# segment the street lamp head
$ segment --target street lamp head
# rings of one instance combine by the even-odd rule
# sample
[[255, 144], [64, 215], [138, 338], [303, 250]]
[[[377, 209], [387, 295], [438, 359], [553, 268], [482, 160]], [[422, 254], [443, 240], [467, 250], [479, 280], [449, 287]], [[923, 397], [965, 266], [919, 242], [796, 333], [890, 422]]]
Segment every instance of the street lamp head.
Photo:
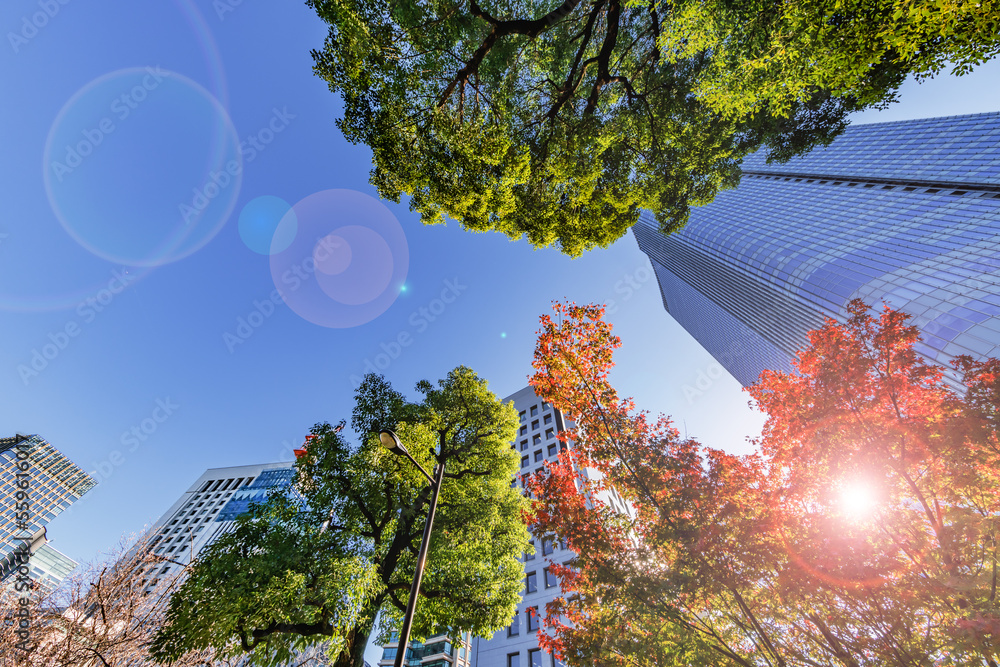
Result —
[[380, 443], [386, 448], [396, 454], [406, 456], [408, 452], [396, 434], [390, 430], [383, 429], [379, 433]]

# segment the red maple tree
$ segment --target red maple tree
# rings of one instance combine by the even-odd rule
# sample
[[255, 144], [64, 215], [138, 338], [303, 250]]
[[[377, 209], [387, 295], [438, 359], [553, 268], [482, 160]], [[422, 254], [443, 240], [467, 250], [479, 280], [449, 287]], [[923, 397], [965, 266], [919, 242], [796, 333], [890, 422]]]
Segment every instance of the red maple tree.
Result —
[[536, 500], [530, 520], [537, 535], [562, 539], [579, 555], [567, 564], [553, 564], [564, 594], [548, 606], [540, 644], [573, 665], [913, 665], [996, 665], [1000, 612], [997, 602], [997, 535], [1000, 524], [999, 362], [961, 358], [955, 363], [967, 387], [962, 394], [949, 389], [941, 369], [927, 364], [912, 349], [919, 335], [902, 314], [886, 308], [875, 317], [861, 301], [851, 302], [846, 324], [827, 321], [798, 356], [795, 374], [766, 372], [749, 392], [768, 419], [754, 455], [734, 456], [681, 437], [667, 419], [636, 410], [632, 400], [620, 397], [608, 379], [614, 350], [621, 346], [597, 305], [555, 304], [556, 318], [542, 316], [531, 384], [539, 395], [576, 421], [561, 437], [575, 445], [526, 483]]

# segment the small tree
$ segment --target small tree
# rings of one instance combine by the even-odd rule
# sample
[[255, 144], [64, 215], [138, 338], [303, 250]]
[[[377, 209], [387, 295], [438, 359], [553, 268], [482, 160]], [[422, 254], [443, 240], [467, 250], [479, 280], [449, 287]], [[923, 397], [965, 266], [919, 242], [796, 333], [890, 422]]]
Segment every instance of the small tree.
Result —
[[[156, 664], [148, 657], [148, 645], [164, 618], [167, 598], [179, 585], [181, 574], [166, 574], [150, 591], [145, 584], [142, 572], [154, 558], [148, 553], [148, 536], [131, 545], [125, 541], [103, 559], [80, 569], [54, 591], [42, 595], [37, 589], [29, 596], [23, 596], [27, 591], [6, 590], [0, 597], [0, 653], [3, 665], [27, 667], [132, 667]], [[199, 667], [209, 663], [222, 666], [230, 663], [217, 661], [213, 651], [192, 651], [178, 657], [174, 667]], [[17, 619], [21, 609], [27, 609], [27, 636], [17, 634], [19, 625], [7, 619]], [[29, 601], [27, 605], [22, 603], [22, 596]], [[319, 665], [314, 662], [298, 664]]]
[[518, 560], [529, 539], [520, 515], [526, 503], [510, 482], [519, 462], [510, 445], [516, 433], [517, 417], [511, 406], [502, 404], [470, 369], [459, 366], [435, 387], [426, 381], [418, 384], [423, 400], [411, 404], [379, 376], [367, 375], [357, 391], [351, 424], [360, 441], [351, 447], [341, 429], [319, 423], [305, 455], [296, 464], [298, 479], [293, 494], [276, 495], [237, 520], [235, 528], [201, 552], [178, 592], [171, 599], [166, 625], [153, 642], [153, 656], [167, 662], [189, 651], [212, 648], [227, 658], [242, 655], [253, 665], [279, 665], [297, 650], [324, 641], [337, 665], [362, 667], [365, 648], [381, 613], [380, 641], [386, 641], [405, 610], [431, 489], [419, 471], [378, 444], [377, 430], [392, 427], [422, 466], [447, 465], [413, 632], [417, 640], [440, 632], [488, 635], [507, 624], [519, 599], [522, 569]]
[[[564, 538], [580, 555], [567, 566], [554, 566], [566, 593], [549, 606], [542, 643], [575, 665], [861, 665], [995, 665], [1000, 612], [996, 595], [999, 449], [997, 442], [998, 362], [959, 360], [969, 391], [957, 396], [941, 381], [941, 370], [927, 365], [912, 350], [918, 332], [905, 324], [905, 316], [887, 309], [876, 319], [861, 302], [852, 302], [846, 325], [830, 321], [810, 335], [810, 347], [799, 354], [797, 374], [765, 373], [751, 393], [769, 417], [756, 454], [736, 457], [681, 438], [665, 419], [653, 421], [618, 396], [608, 379], [613, 350], [620, 345], [598, 307], [556, 306], [559, 322], [543, 316], [532, 383], [541, 397], [574, 416], [576, 449], [527, 484], [537, 497], [534, 516], [538, 533]], [[634, 518], [583, 497], [611, 484], [633, 505]], [[605, 473], [601, 482], [588, 481], [576, 470], [585, 464]]]

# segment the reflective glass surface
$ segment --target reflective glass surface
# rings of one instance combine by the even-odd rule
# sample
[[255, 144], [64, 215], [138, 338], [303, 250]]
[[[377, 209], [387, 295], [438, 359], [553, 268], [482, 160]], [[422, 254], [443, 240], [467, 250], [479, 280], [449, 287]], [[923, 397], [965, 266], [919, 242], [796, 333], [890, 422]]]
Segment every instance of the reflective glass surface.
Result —
[[910, 314], [924, 337], [918, 351], [944, 366], [957, 355], [996, 356], [1000, 349], [1000, 112], [975, 115], [852, 127], [830, 145], [784, 164], [766, 165], [758, 155], [747, 159], [740, 187], [720, 194], [712, 204], [693, 210], [689, 224], [678, 234], [662, 237], [649, 216], [633, 228], [640, 247], [649, 256], [658, 277], [666, 309], [743, 385], [752, 384], [764, 367], [790, 371], [790, 360], [806, 343], [805, 333], [829, 317], [843, 322], [847, 302], [856, 297], [876, 305], [883, 301]]

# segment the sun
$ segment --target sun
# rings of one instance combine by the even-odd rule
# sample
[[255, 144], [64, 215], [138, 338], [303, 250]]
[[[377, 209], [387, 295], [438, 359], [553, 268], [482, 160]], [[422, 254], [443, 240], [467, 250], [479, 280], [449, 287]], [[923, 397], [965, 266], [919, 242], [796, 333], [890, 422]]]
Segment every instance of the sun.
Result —
[[865, 519], [872, 515], [878, 503], [878, 499], [873, 485], [865, 481], [858, 480], [845, 484], [842, 488], [840, 494], [840, 509], [845, 515], [854, 519]]

